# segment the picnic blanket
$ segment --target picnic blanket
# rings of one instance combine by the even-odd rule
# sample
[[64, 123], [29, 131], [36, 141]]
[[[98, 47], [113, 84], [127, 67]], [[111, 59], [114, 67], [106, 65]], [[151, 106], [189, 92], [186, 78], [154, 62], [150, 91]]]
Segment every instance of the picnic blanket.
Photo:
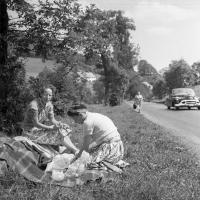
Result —
[[[108, 163], [104, 163], [106, 168], [86, 169], [85, 164], [89, 159], [89, 154], [85, 153], [77, 160], [73, 164], [69, 165], [69, 162], [73, 156], [72, 154], [61, 154], [52, 147], [47, 145], [39, 145], [33, 142], [26, 138], [22, 137], [12, 138], [8, 138], [2, 143], [0, 143], [0, 160], [5, 160], [10, 168], [15, 171], [19, 173], [27, 179], [39, 183], [46, 183], [68, 187], [72, 187], [76, 185], [81, 185], [89, 181], [93, 181], [98, 179], [102, 179], [106, 180], [109, 171], [113, 170], [121, 173], [123, 171], [118, 167], [112, 165]], [[44, 170], [43, 164], [47, 164]], [[124, 163], [121, 164], [124, 165]]]

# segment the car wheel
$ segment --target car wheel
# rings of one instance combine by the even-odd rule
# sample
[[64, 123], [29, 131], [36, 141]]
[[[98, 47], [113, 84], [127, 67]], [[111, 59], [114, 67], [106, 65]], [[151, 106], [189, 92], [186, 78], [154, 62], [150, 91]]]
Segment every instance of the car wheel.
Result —
[[179, 110], [179, 107], [175, 107], [176, 110]]
[[200, 110], [200, 107], [198, 107], [198, 110]]
[[192, 107], [188, 107], [189, 111], [191, 108]]
[[[170, 110], [170, 106], [166, 107]], [[200, 109], [199, 107], [198, 109]]]

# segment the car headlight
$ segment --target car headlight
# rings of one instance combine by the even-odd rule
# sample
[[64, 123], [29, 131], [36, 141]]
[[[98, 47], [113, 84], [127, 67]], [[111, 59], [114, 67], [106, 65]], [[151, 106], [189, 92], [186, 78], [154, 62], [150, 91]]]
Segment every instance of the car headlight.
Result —
[[174, 103], [180, 103], [181, 99], [177, 98], [175, 98], [174, 101]]

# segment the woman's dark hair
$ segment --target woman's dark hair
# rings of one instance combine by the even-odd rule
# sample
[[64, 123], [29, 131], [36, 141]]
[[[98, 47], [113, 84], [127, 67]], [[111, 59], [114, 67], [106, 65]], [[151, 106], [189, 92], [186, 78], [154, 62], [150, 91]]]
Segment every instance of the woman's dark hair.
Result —
[[76, 105], [72, 105], [69, 109], [67, 113], [67, 115], [71, 117], [80, 115], [80, 114], [79, 110], [83, 109], [87, 109], [87, 106], [83, 104], [74, 104]]

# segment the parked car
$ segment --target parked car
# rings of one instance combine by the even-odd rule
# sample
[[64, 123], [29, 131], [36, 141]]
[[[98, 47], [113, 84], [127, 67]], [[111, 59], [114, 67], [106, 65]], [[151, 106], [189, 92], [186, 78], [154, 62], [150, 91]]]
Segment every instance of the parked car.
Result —
[[189, 88], [176, 88], [174, 89], [173, 89], [171, 94], [166, 99], [165, 103], [168, 109], [171, 109], [172, 107], [178, 110], [181, 107], [185, 107], [189, 109], [192, 107], [196, 107], [196, 108], [200, 109], [200, 104], [199, 97], [197, 97], [193, 89]]

